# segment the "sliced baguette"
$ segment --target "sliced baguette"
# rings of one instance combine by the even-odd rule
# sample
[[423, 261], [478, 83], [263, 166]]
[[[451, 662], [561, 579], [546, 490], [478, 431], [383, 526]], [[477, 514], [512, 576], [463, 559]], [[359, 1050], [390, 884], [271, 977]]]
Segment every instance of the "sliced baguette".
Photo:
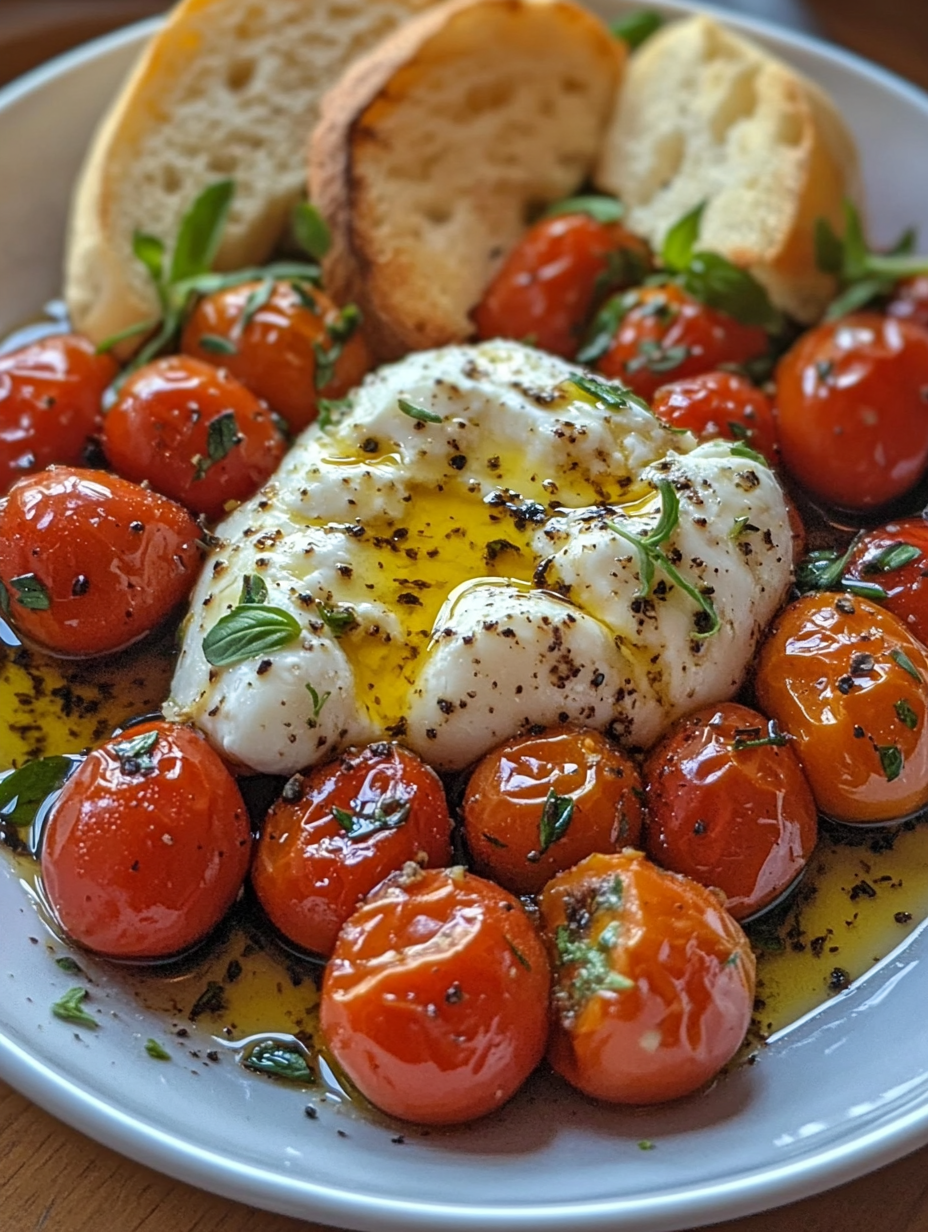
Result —
[[353, 300], [363, 309], [366, 336], [381, 359], [465, 339], [474, 331], [469, 315], [506, 252], [520, 236], [532, 211], [575, 190], [590, 174], [609, 118], [624, 61], [624, 47], [595, 16], [568, 0], [453, 0], [412, 20], [351, 69], [323, 100], [321, 118], [310, 145], [310, 195], [331, 226], [334, 241], [324, 268], [326, 286], [337, 300]]
[[832, 279], [815, 268], [814, 221], [823, 216], [842, 229], [841, 200], [859, 197], [858, 159], [854, 141], [836, 110], [820, 90], [789, 67], [702, 15], [664, 27], [632, 57], [595, 177], [599, 187], [622, 198], [628, 207], [627, 224], [658, 248], [671, 225], [702, 201], [708, 202], [701, 224], [699, 246], [721, 253], [752, 272], [766, 286], [775, 303], [803, 323], [817, 320], [835, 290]]
[[317, 115], [318, 100], [349, 63], [431, 0], [182, 0], [152, 40], [99, 128], [80, 177], [73, 203], [66, 257], [65, 294], [74, 325], [96, 342], [157, 314], [157, 302], [144, 269], [131, 253], [132, 233], [139, 228], [172, 243], [183, 211], [205, 186], [222, 178], [233, 177], [238, 188], [217, 265], [225, 270], [264, 261], [285, 230], [291, 209], [305, 187], [305, 146]]

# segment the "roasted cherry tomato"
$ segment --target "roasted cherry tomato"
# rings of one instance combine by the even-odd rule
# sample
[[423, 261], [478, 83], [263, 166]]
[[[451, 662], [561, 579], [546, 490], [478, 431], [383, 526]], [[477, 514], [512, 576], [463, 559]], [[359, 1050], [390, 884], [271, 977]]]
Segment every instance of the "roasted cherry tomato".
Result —
[[197, 359], [182, 355], [160, 358], [134, 372], [123, 385], [105, 420], [101, 442], [108, 461], [119, 474], [136, 482], [147, 481], [156, 490], [213, 521], [221, 517], [229, 504], [247, 499], [271, 476], [284, 454], [285, 442], [268, 408], [240, 382], [221, 369]]
[[664, 385], [657, 390], [652, 401], [652, 408], [656, 416], [672, 427], [688, 429], [701, 439], [723, 438], [730, 440], [742, 440], [771, 460], [776, 460], [777, 448], [776, 427], [770, 401], [764, 393], [743, 376], [722, 371], [712, 371]]
[[289, 781], [282, 799], [270, 810], [258, 845], [252, 879], [257, 896], [272, 922], [286, 937], [305, 949], [325, 955], [331, 953], [338, 931], [366, 893], [409, 860], [436, 867], [451, 863], [451, 823], [441, 782], [432, 770], [410, 751], [394, 744], [378, 743], [361, 750], [349, 751], [337, 760]]
[[639, 841], [643, 819], [641, 780], [632, 759], [598, 732], [561, 728], [509, 742], [484, 757], [471, 777], [464, 802], [464, 831], [476, 871], [518, 894], [537, 893], [552, 876], [594, 852], [612, 852]]
[[726, 909], [738, 920], [747, 919], [779, 898], [803, 871], [817, 840], [817, 812], [813, 796], [794, 752], [787, 744], [787, 737], [757, 712], [732, 702], [700, 710], [678, 721], [650, 753], [643, 768], [647, 794], [646, 851], [659, 864], [724, 893]]
[[913, 635], [928, 647], [928, 521], [924, 516], [899, 519], [868, 532], [862, 536], [847, 566], [846, 575], [882, 587], [888, 597], [880, 603], [905, 623]]
[[201, 567], [197, 543], [201, 531], [187, 511], [168, 499], [106, 472], [57, 466], [19, 481], [0, 505], [0, 605], [19, 633], [54, 653], [66, 656], [91, 656], [119, 650], [142, 637], [163, 620], [188, 594]]
[[784, 465], [813, 496], [844, 509], [865, 509], [878, 506], [911, 490], [928, 466], [928, 408], [924, 392], [928, 385], [928, 330], [910, 321], [862, 313], [818, 326], [804, 334], [779, 363], [776, 378], [780, 446]]
[[56, 462], [76, 465], [81, 463], [86, 442], [98, 424], [103, 393], [118, 371], [111, 357], [97, 354], [91, 342], [78, 335], [61, 334], [43, 339], [0, 356], [0, 494], [4, 493], [16, 479]]
[[225, 368], [282, 417], [293, 431], [300, 431], [317, 417], [318, 398], [338, 399], [359, 383], [371, 365], [371, 356], [357, 327], [358, 319], [352, 310], [339, 311], [332, 301], [308, 283], [277, 282], [265, 303], [262, 283], [246, 283], [202, 298], [184, 328], [181, 348], [185, 353]]
[[248, 815], [235, 780], [202, 736], [191, 728], [161, 721], [137, 725], [90, 753], [65, 786], [43, 834], [41, 869], [46, 894], [64, 930], [78, 943], [98, 953], [125, 959], [159, 958], [185, 951], [206, 935], [222, 918], [235, 899], [247, 871], [251, 842]]
[[570, 358], [576, 354], [588, 320], [597, 300], [613, 289], [639, 283], [650, 268], [650, 252], [645, 241], [633, 235], [619, 223], [602, 223], [580, 212], [544, 219], [532, 226], [509, 255], [472, 315], [481, 339], [500, 337], [521, 340], [528, 339], [545, 351]]
[[886, 308], [887, 314], [897, 318], [910, 320], [928, 329], [928, 275], [921, 274], [900, 282]]
[[651, 1104], [686, 1095], [709, 1081], [740, 1047], [752, 1015], [756, 962], [744, 932], [711, 891], [685, 877], [658, 868], [637, 851], [622, 853], [592, 856], [552, 880], [541, 894], [540, 910], [554, 975], [554, 1021], [548, 1058], [559, 1073], [586, 1094], [616, 1103]]
[[611, 343], [595, 365], [602, 373], [650, 400], [661, 385], [716, 369], [724, 363], [742, 363], [762, 356], [768, 351], [768, 337], [761, 327], [743, 325], [733, 318], [698, 301], [676, 284], [641, 287], [623, 294], [621, 319]]
[[773, 625], [759, 655], [755, 685], [759, 707], [795, 737], [795, 748], [820, 810], [836, 820], [855, 823], [889, 822], [911, 815], [928, 804], [928, 652], [896, 617], [861, 598], [830, 593], [807, 595], [787, 607]]
[[544, 946], [520, 902], [497, 886], [459, 868], [425, 871], [409, 864], [374, 891], [344, 925], [324, 977], [320, 1024], [335, 1058], [366, 1097], [389, 1115], [421, 1123], [454, 1124], [490, 1113], [508, 1100], [541, 1060], [547, 1039], [550, 974]]

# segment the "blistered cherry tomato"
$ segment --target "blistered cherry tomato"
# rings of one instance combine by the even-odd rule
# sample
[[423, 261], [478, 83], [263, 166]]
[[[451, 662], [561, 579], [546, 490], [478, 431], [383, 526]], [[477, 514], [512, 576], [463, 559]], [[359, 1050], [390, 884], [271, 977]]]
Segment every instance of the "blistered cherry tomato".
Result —
[[232, 905], [247, 872], [251, 842], [248, 815], [235, 780], [202, 736], [191, 728], [162, 721], [136, 726], [91, 752], [65, 786], [43, 834], [41, 869], [46, 894], [65, 932], [81, 945], [101, 954], [126, 959], [159, 958], [185, 951], [212, 930]]
[[928, 804], [928, 652], [896, 617], [862, 598], [832, 594], [807, 595], [788, 606], [775, 621], [760, 651], [755, 686], [759, 707], [795, 737], [794, 746], [820, 810], [837, 820], [855, 823], [891, 821], [909, 816]]
[[619, 223], [601, 223], [583, 212], [544, 219], [532, 226], [509, 255], [472, 315], [480, 338], [528, 339], [545, 351], [570, 358], [576, 354], [588, 320], [597, 300], [613, 289], [638, 283], [650, 268], [650, 253], [646, 242], [632, 234]]
[[262, 283], [246, 283], [203, 298], [190, 317], [183, 332], [181, 349], [187, 354], [224, 367], [282, 417], [293, 431], [300, 431], [317, 417], [317, 398], [339, 399], [361, 381], [372, 361], [353, 312], [341, 313], [331, 300], [308, 283], [277, 282], [269, 299], [254, 310], [262, 295]]
[[541, 894], [540, 910], [554, 975], [554, 1020], [548, 1058], [559, 1073], [586, 1094], [616, 1103], [651, 1104], [687, 1095], [709, 1081], [740, 1047], [751, 1018], [755, 983], [755, 959], [743, 931], [711, 891], [685, 877], [658, 868], [637, 851], [592, 856], [552, 880]]
[[92, 656], [118, 650], [141, 638], [168, 616], [190, 591], [201, 565], [197, 542], [201, 532], [189, 513], [167, 498], [106, 472], [57, 466], [19, 481], [0, 505], [0, 604], [19, 633], [52, 652], [66, 656]]
[[656, 416], [673, 427], [688, 429], [701, 439], [715, 439], [742, 440], [770, 460], [775, 460], [777, 451], [776, 427], [770, 401], [764, 393], [743, 376], [722, 371], [714, 371], [666, 384], [658, 389], [652, 401], [652, 408]]
[[89, 340], [71, 333], [44, 338], [0, 357], [0, 495], [18, 478], [56, 462], [76, 465], [81, 463], [86, 442], [99, 422], [103, 392], [117, 374], [117, 366], [111, 357], [97, 354]]
[[815, 328], [805, 333], [781, 360], [776, 375], [779, 438], [784, 465], [811, 494], [828, 503], [854, 510], [879, 506], [911, 490], [928, 466], [928, 403], [924, 400], [928, 381], [928, 330], [910, 321], [883, 317], [874, 313], [859, 313]]
[[906, 624], [912, 634], [928, 647], [928, 520], [924, 517], [900, 518], [868, 532], [862, 536], [846, 568], [846, 575], [882, 587], [888, 597], [880, 603]]
[[922, 274], [910, 278], [899, 283], [892, 298], [886, 306], [887, 314], [896, 318], [910, 320], [928, 329], [928, 275]]
[[767, 335], [762, 328], [742, 324], [733, 318], [698, 301], [676, 284], [641, 287], [624, 295], [624, 313], [611, 343], [596, 365], [602, 373], [650, 400], [661, 385], [716, 369], [724, 363], [743, 363], [764, 355], [768, 349]]
[[374, 891], [344, 925], [325, 973], [321, 1004], [321, 1027], [334, 1056], [363, 1094], [375, 1105], [393, 1116], [421, 1123], [450, 1124], [470, 1120], [495, 1110], [511, 1097], [543, 1057], [548, 1031], [549, 967], [544, 946], [520, 902], [504, 890], [460, 868], [424, 871], [410, 864]]
[[643, 769], [647, 795], [646, 851], [658, 864], [723, 892], [727, 910], [738, 920], [750, 917], [779, 898], [803, 871], [817, 840], [816, 804], [797, 758], [782, 734], [757, 712], [732, 702], [700, 710], [678, 721], [650, 752]]
[[219, 519], [229, 504], [247, 499], [270, 477], [284, 455], [285, 443], [268, 408], [240, 382], [221, 369], [197, 359], [182, 355], [161, 358], [139, 369], [126, 380], [105, 420], [101, 443], [109, 463], [122, 476], [137, 482], [147, 481], [156, 490], [211, 520]]
[[611, 852], [639, 842], [643, 816], [640, 774], [629, 756], [596, 731], [561, 728], [514, 740], [491, 752], [479, 763], [469, 782], [463, 806], [465, 833], [475, 870], [518, 894], [537, 893], [552, 876], [594, 852]]
[[408, 860], [435, 867], [451, 863], [451, 822], [441, 781], [416, 755], [395, 744], [381, 743], [348, 752], [335, 761], [289, 781], [283, 798], [269, 811], [258, 846], [251, 878], [258, 898], [272, 922], [285, 936], [303, 948], [324, 955], [330, 954], [340, 927], [357, 906], [362, 897]]

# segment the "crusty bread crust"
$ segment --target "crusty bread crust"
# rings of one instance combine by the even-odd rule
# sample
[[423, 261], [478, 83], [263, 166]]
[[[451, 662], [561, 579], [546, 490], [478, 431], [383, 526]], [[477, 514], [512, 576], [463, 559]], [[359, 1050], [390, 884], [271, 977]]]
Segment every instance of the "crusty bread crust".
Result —
[[766, 286], [776, 304], [802, 322], [816, 321], [834, 292], [834, 281], [815, 268], [814, 221], [821, 216], [842, 228], [842, 199], [859, 197], [859, 170], [855, 142], [832, 104], [818, 88], [792, 69], [705, 16], [696, 16], [670, 25], [651, 38], [631, 60], [596, 173], [597, 185], [626, 201], [628, 225], [658, 248], [672, 223], [705, 200], [699, 243], [750, 270]]
[[155, 234], [171, 245], [184, 210], [206, 185], [229, 176], [236, 180], [237, 190], [217, 267], [228, 269], [265, 261], [285, 231], [291, 210], [305, 188], [303, 154], [322, 92], [363, 52], [432, 0], [181, 0], [145, 50], [97, 132], [80, 177], [73, 200], [66, 257], [65, 294], [74, 325], [96, 342], [158, 314], [157, 300], [143, 267], [131, 254], [132, 235], [136, 228]]
[[530, 212], [575, 190], [590, 173], [608, 120], [624, 61], [624, 47], [597, 18], [569, 0], [452, 0], [412, 20], [351, 68], [323, 100], [320, 120], [310, 146], [310, 195], [330, 224], [334, 241], [324, 267], [326, 285], [336, 300], [357, 302], [363, 311], [367, 338], [381, 359], [465, 339], [473, 332], [469, 315], [505, 254], [523, 232]]

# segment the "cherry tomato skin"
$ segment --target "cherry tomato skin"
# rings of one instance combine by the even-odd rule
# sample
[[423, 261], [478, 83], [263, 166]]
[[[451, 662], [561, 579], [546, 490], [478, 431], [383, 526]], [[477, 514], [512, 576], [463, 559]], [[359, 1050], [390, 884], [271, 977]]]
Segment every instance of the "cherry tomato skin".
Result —
[[[537, 735], [513, 740], [487, 755], [471, 775], [464, 802], [464, 831], [475, 870], [517, 894], [538, 893], [552, 876], [594, 852], [611, 852], [639, 842], [643, 819], [641, 779], [631, 758], [598, 732], [556, 727]], [[558, 817], [563, 819], [565, 809], [569, 810], [563, 834], [555, 838]]]
[[771, 403], [766, 394], [743, 376], [722, 371], [713, 371], [672, 382], [659, 388], [653, 397], [652, 408], [657, 417], [672, 427], [688, 429], [701, 439], [715, 439], [742, 440], [771, 461], [777, 461], [776, 427]]
[[616, 1103], [652, 1104], [685, 1096], [707, 1083], [740, 1047], [751, 1018], [755, 984], [755, 959], [744, 933], [711, 891], [685, 877], [658, 868], [637, 851], [592, 856], [550, 881], [540, 897], [543, 930], [552, 964], [554, 1021], [548, 1055], [553, 1066], [567, 1081], [590, 1096]]
[[[266, 913], [280, 932], [299, 946], [322, 955], [330, 955], [341, 927], [363, 897], [389, 874], [411, 861], [435, 867], [451, 863], [451, 823], [443, 788], [436, 774], [413, 754], [399, 745], [383, 743], [348, 752], [336, 760], [290, 782], [286, 797], [271, 808], [259, 840], [252, 875], [253, 887]], [[384, 805], [393, 817], [404, 815], [400, 824], [362, 824]], [[346, 828], [354, 816], [362, 832], [353, 838]]]
[[[880, 605], [900, 619], [920, 642], [928, 647], [928, 521], [923, 516], [899, 519], [864, 534], [848, 564], [846, 574], [851, 577], [881, 586], [889, 596]], [[900, 546], [921, 553], [902, 566], [885, 569], [880, 562], [892, 563], [886, 554], [898, 550]]]
[[337, 1061], [361, 1091], [377, 1107], [398, 1118], [426, 1124], [452, 1124], [471, 1120], [495, 1110], [511, 1097], [543, 1057], [548, 1033], [549, 964], [542, 941], [520, 902], [504, 890], [460, 868], [424, 871], [410, 865], [378, 886], [344, 925], [325, 973], [321, 1003], [322, 1031]]
[[783, 461], [787, 469], [812, 495], [832, 505], [854, 510], [875, 508], [911, 490], [928, 466], [928, 404], [923, 393], [928, 384], [928, 330], [912, 322], [864, 312], [808, 330], [781, 360], [776, 375], [779, 437]]
[[748, 918], [778, 899], [801, 873], [817, 843], [817, 809], [795, 753], [789, 747], [772, 745], [738, 749], [735, 742], [767, 738], [768, 721], [758, 712], [731, 702], [699, 710], [677, 722], [649, 754], [643, 769], [648, 803], [645, 844], [648, 855], [660, 865], [724, 893], [726, 910], [739, 921]]
[[600, 223], [586, 213], [556, 216], [536, 223], [512, 250], [472, 315], [481, 340], [494, 338], [529, 339], [542, 350], [569, 358], [577, 353], [589, 317], [601, 293], [638, 281], [650, 269], [651, 259], [647, 244], [617, 223]]
[[202, 532], [187, 511], [164, 497], [105, 472], [57, 466], [17, 482], [0, 508], [0, 598], [19, 634], [57, 655], [75, 657], [98, 655], [125, 648], [161, 623], [189, 593], [201, 565], [197, 542]]
[[[342, 343], [332, 376], [317, 388], [317, 346], [327, 353], [333, 349], [332, 328], [339, 330], [339, 309], [321, 292], [307, 284], [300, 284], [309, 306], [289, 282], [277, 282], [270, 299], [243, 324], [250, 296], [260, 290], [261, 283], [246, 283], [203, 298], [192, 313], [183, 331], [181, 351], [209, 363], [218, 363], [279, 414], [294, 433], [303, 429], [318, 416], [317, 398], [340, 399], [358, 384], [371, 366], [371, 356], [361, 334], [356, 330]], [[220, 338], [235, 351], [218, 353], [202, 342], [204, 338]]]
[[[124, 959], [162, 958], [186, 951], [213, 929], [232, 905], [246, 875], [252, 843], [247, 812], [234, 779], [216, 753], [194, 729], [161, 721], [141, 724], [92, 751], [64, 787], [42, 838], [41, 869], [45, 891], [65, 932], [93, 952]], [[147, 752], [132, 757], [131, 746], [148, 732], [157, 737]]]
[[886, 307], [886, 314], [901, 319], [908, 319], [928, 329], [928, 275], [920, 274], [899, 283], [892, 298]]
[[795, 748], [820, 811], [839, 821], [864, 824], [900, 820], [928, 804], [928, 652], [896, 617], [859, 597], [823, 593], [805, 596], [789, 605], [773, 624], [759, 654], [755, 684], [759, 708], [795, 737]]
[[631, 389], [649, 401], [661, 385], [711, 371], [726, 363], [742, 363], [762, 356], [768, 351], [768, 338], [763, 328], [744, 325], [723, 313], [704, 305], [675, 284], [641, 287], [633, 296], [609, 348], [595, 365], [603, 374]]
[[118, 372], [113, 358], [97, 354], [91, 342], [76, 334], [62, 334], [49, 337], [0, 356], [0, 496], [18, 479], [53, 463], [80, 465], [87, 440], [99, 423], [103, 393]]
[[285, 442], [267, 407], [228, 373], [202, 361], [182, 355], [160, 358], [139, 369], [126, 380], [106, 417], [102, 435], [103, 448], [110, 465], [123, 477], [138, 483], [148, 481], [155, 490], [212, 521], [221, 517], [228, 507], [253, 495], [273, 474], [285, 452]]

